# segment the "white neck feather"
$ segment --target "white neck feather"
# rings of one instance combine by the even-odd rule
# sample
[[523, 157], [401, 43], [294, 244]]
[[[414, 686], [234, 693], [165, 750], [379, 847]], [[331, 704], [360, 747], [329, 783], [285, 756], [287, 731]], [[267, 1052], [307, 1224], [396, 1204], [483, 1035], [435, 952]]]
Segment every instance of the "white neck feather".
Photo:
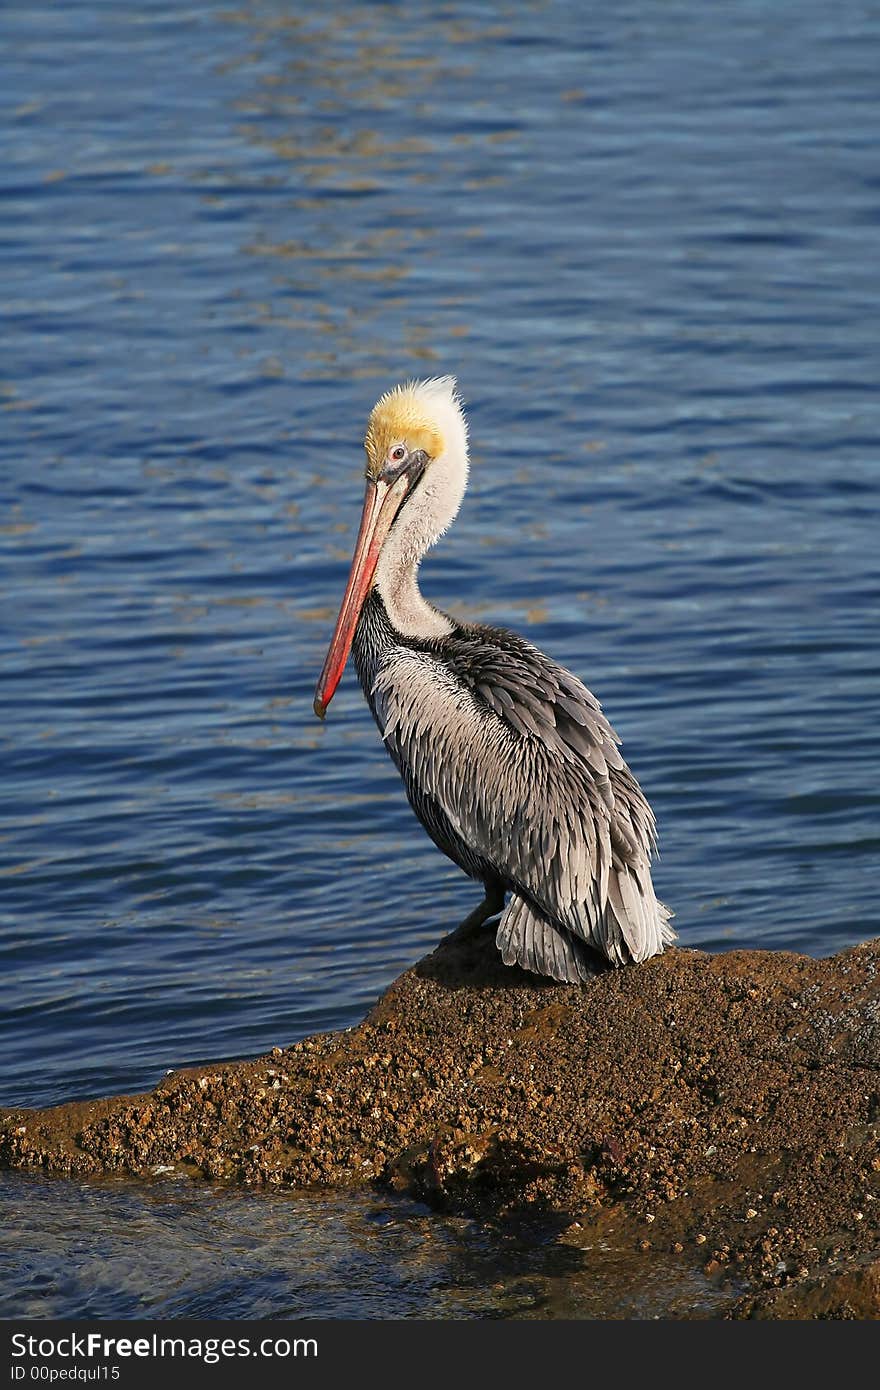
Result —
[[377, 565], [375, 582], [393, 626], [406, 637], [429, 638], [446, 636], [454, 629], [453, 621], [422, 597], [418, 584], [418, 567], [425, 553], [449, 527], [457, 514], [467, 485], [468, 469], [467, 426], [450, 378], [419, 384], [425, 403], [444, 440], [444, 452], [429, 462], [424, 475], [411, 499], [405, 504], [386, 538]]
[[406, 637], [428, 639], [446, 636], [453, 631], [454, 624], [451, 619], [426, 600], [419, 589], [416, 567], [403, 567], [396, 572], [385, 572], [376, 583], [390, 621], [395, 630]]

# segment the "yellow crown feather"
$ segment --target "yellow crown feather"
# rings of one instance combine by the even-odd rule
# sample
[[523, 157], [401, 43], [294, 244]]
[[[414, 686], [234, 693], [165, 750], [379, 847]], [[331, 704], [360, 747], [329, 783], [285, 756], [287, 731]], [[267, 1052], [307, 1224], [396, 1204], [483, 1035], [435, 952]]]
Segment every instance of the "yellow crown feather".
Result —
[[411, 452], [422, 449], [430, 459], [437, 459], [445, 450], [445, 439], [432, 406], [440, 399], [460, 405], [456, 396], [454, 378], [444, 377], [420, 381], [411, 381], [397, 386], [382, 395], [371, 412], [364, 441], [367, 458], [367, 473], [374, 478], [381, 472], [389, 450], [395, 443], [403, 441]]

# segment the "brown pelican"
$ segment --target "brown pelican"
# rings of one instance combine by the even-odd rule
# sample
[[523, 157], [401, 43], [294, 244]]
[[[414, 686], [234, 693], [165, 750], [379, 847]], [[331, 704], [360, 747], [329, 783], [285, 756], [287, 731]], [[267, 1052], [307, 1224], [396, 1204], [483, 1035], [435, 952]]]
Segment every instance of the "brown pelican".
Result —
[[647, 960], [675, 938], [668, 910], [656, 899], [649, 870], [656, 826], [647, 799], [618, 751], [619, 740], [592, 695], [580, 680], [521, 637], [504, 629], [456, 621], [425, 600], [418, 586], [418, 564], [459, 512], [468, 477], [467, 426], [454, 378], [442, 377], [398, 386], [381, 397], [370, 414], [366, 437], [366, 496], [348, 582], [314, 700], [315, 713], [323, 719], [352, 647], [361, 686], [415, 813], [439, 848], [484, 888], [484, 899], [461, 927], [474, 929], [501, 911], [496, 940], [504, 961], [561, 981], [577, 982], [592, 976], [602, 955], [615, 965]]

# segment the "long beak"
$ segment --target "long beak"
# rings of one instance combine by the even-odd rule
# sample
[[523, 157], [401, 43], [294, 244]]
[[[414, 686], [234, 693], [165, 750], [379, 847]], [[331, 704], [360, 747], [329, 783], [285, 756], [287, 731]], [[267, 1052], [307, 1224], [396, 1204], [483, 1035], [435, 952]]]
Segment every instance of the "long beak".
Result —
[[361, 521], [346, 589], [324, 664], [316, 688], [314, 708], [317, 717], [323, 719], [343, 672], [350, 650], [359, 615], [370, 589], [382, 545], [409, 489], [410, 479], [404, 474], [391, 485], [381, 480], [368, 479]]

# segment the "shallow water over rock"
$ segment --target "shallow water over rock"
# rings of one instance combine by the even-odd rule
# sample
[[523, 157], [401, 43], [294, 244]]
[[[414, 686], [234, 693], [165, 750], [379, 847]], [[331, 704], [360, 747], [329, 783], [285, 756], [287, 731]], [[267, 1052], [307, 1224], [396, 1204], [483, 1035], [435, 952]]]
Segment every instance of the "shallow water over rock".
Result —
[[184, 1182], [63, 1181], [0, 1173], [0, 1274], [0, 1317], [53, 1318], [386, 1318], [631, 1317], [706, 1316], [731, 1301], [685, 1265], [671, 1259], [659, 1262], [606, 1244], [585, 1252], [558, 1242], [556, 1227], [510, 1223], [489, 1229], [464, 1218], [441, 1217], [415, 1202], [361, 1193], [251, 1193]]

